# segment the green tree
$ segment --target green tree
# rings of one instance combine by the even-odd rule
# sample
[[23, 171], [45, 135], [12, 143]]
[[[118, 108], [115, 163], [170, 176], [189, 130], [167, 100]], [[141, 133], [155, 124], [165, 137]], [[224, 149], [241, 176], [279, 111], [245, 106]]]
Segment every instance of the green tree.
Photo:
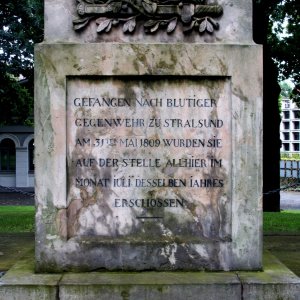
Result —
[[280, 94], [280, 96], [284, 98], [289, 98], [291, 95], [293, 88], [287, 81], [282, 81], [279, 83], [281, 91]]
[[290, 95], [290, 98], [293, 99], [293, 100], [300, 109], [300, 84], [296, 84], [296, 85], [292, 91]]
[[272, 11], [270, 11], [270, 21], [268, 29], [269, 32], [268, 37], [268, 42], [272, 47], [272, 56], [275, 60], [280, 72], [278, 77], [282, 80], [289, 78], [296, 82], [300, 83], [300, 58], [299, 53], [300, 31], [300, 2], [296, 0], [280, 0], [276, 5], [271, 6]]
[[277, 66], [279, 71], [279, 81], [287, 79], [291, 79], [295, 85], [295, 87], [290, 95], [294, 102], [300, 105], [300, 53], [299, 49], [300, 41], [300, 2], [297, 0], [283, 0], [279, 1], [268, 1], [272, 3], [269, 8], [269, 14], [268, 37], [267, 42], [270, 47], [270, 54]]
[[293, 88], [292, 86], [289, 82], [285, 81], [281, 81], [279, 84], [280, 88], [280, 96], [278, 97], [279, 111], [281, 114], [282, 112], [282, 99], [290, 98], [292, 93]]
[[[11, 124], [28, 124], [32, 122], [33, 106], [33, 48], [34, 44], [43, 41], [43, 0], [20, 0], [18, 1], [1, 1], [0, 4], [0, 106], [4, 113], [0, 113], [0, 125]], [[25, 79], [20, 81], [20, 77]]]

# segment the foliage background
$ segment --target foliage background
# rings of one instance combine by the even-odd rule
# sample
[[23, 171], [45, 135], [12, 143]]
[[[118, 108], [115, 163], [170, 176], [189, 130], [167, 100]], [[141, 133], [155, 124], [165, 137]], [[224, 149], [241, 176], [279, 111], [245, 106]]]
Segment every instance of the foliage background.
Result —
[[[0, 106], [5, 112], [0, 115], [0, 125], [17, 124], [33, 124], [33, 47], [35, 43], [43, 42], [43, 0], [0, 1]], [[254, 8], [254, 21], [259, 20], [259, 31], [254, 32], [254, 39], [256, 35], [256, 42], [264, 44], [265, 50], [274, 61], [279, 70], [278, 77], [278, 81], [289, 78], [294, 82], [295, 87], [291, 94], [295, 102], [300, 103], [300, 60], [299, 56], [300, 32], [300, 0], [253, 0]]]
[[0, 4], [0, 105], [2, 113], [0, 115], [0, 125], [25, 124], [30, 126], [33, 122], [33, 48], [35, 43], [40, 43], [43, 39], [43, 0], [19, 0], [17, 1], [1, 1]]
[[267, 44], [270, 48], [270, 55], [274, 61], [279, 71], [278, 76], [278, 82], [287, 79], [291, 79], [295, 86], [289, 95], [300, 108], [300, 0], [283, 0], [279, 1], [269, 0], [264, 2], [269, 2], [266, 13], [269, 17], [268, 27]]

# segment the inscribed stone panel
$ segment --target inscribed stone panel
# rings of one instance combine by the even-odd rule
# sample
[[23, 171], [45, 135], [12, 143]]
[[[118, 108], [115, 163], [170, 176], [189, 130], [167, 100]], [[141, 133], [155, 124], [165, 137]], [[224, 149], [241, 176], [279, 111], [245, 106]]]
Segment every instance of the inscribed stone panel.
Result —
[[163, 241], [167, 239], [188, 242], [200, 242], [207, 239], [211, 240], [230, 241], [231, 235], [231, 106], [230, 79], [226, 77], [143, 77], [89, 77], [68, 77], [67, 84], [67, 159], [68, 179], [67, 183], [68, 221], [68, 237], [81, 236], [95, 236], [106, 240], [112, 238], [133, 243], [144, 241], [150, 242]]

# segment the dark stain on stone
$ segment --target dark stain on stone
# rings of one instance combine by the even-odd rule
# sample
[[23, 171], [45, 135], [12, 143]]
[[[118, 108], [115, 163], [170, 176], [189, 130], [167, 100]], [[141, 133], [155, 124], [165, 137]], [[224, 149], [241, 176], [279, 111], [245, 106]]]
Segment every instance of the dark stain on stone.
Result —
[[237, 87], [233, 89], [233, 94], [237, 96], [237, 97], [243, 101], [247, 102], [249, 101], [248, 98], [241, 89], [240, 87]]
[[74, 64], [73, 67], [79, 71], [81, 71], [83, 68], [78, 64]]
[[129, 290], [125, 290], [123, 289], [121, 293], [121, 296], [123, 300], [129, 300], [130, 298], [130, 294]]

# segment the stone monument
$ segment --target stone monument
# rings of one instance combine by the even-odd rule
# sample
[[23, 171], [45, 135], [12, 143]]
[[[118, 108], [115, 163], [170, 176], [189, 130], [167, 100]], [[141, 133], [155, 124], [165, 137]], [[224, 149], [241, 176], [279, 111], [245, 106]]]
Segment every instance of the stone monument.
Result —
[[262, 266], [262, 215], [261, 211], [262, 171], [261, 164], [262, 146], [262, 48], [252, 42], [252, 4], [248, 1], [206, 1], [198, 0], [176, 1], [133, 0], [115, 1], [56, 1], [45, 1], [45, 42], [36, 47], [36, 87], [35, 118], [37, 227], [36, 244], [36, 271], [43, 272], [109, 270], [260, 270]]
[[299, 299], [300, 279], [271, 256], [262, 252], [262, 47], [252, 42], [252, 2], [247, 0], [116, 0], [45, 0], [45, 41], [35, 47], [35, 101], [36, 235], [35, 258], [32, 253], [22, 259], [0, 279], [0, 299], [95, 300], [125, 299], [130, 300], [152, 299], [159, 300], [173, 299], [210, 300]]

